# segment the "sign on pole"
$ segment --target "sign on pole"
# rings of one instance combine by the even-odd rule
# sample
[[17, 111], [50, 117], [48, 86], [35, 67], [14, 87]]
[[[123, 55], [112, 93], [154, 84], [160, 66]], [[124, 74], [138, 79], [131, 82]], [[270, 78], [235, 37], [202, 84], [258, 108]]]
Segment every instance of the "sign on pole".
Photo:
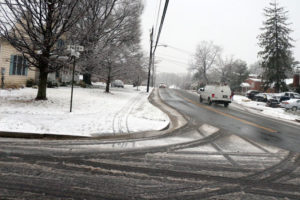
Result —
[[67, 45], [67, 51], [75, 50], [76, 52], [80, 52], [84, 51], [84, 47], [79, 45]]

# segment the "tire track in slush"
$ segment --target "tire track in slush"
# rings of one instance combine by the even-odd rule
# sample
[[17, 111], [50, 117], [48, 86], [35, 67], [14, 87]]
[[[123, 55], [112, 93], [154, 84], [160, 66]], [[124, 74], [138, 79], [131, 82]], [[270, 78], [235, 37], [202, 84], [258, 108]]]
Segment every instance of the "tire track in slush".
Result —
[[[202, 157], [196, 148], [209, 146], [213, 143], [217, 144], [229, 135], [221, 131], [200, 140], [166, 147], [157, 147], [153, 149], [140, 149], [130, 152], [123, 151], [114, 153], [96, 152], [92, 150], [80, 149], [79, 144], [90, 145], [101, 143], [96, 140], [87, 144], [82, 141], [58, 141], [54, 143], [50, 141], [20, 140], [10, 140], [0, 139], [0, 199], [60, 199], [64, 198], [79, 199], [182, 199], [300, 199], [299, 183], [287, 183], [286, 178], [290, 179], [299, 177], [300, 155], [292, 152], [280, 157], [277, 153], [285, 153], [280, 150], [275, 153], [270, 152], [262, 145], [259, 152], [240, 152], [230, 145], [226, 148], [220, 145], [216, 151], [211, 151], [212, 156], [226, 156], [236, 162], [236, 166], [228, 164], [228, 159], [208, 159], [210, 155], [203, 152]], [[123, 113], [115, 116], [113, 125], [114, 133], [123, 129], [122, 124], [127, 123], [129, 114], [137, 103], [142, 94], [130, 98], [130, 102], [120, 109]], [[176, 134], [178, 136], [192, 130], [199, 131], [198, 126], [191, 124]], [[251, 156], [251, 165], [244, 165], [242, 160], [231, 157], [238, 155], [246, 157]], [[68, 149], [68, 143], [74, 143], [74, 149], [67, 151], [59, 151], [63, 148]], [[43, 154], [39, 148], [32, 148], [32, 146], [43, 148], [48, 147]], [[253, 146], [258, 147], [259, 145], [249, 140]], [[253, 168], [253, 166], [263, 166], [263, 168]], [[265, 164], [272, 161], [271, 166]], [[191, 150], [192, 146], [196, 149]], [[208, 162], [212, 160], [217, 162]]]

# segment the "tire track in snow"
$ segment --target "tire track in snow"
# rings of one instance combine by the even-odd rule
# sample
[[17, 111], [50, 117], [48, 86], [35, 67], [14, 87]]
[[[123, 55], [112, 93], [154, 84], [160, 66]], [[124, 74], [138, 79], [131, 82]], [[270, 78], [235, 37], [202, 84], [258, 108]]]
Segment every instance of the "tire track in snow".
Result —
[[[129, 115], [132, 111], [134, 107], [142, 98], [142, 97], [141, 93], [138, 93], [138, 94], [130, 99], [129, 100], [118, 112], [114, 115], [112, 124], [114, 136], [115, 135], [119, 133], [123, 134], [124, 133], [130, 133], [130, 131], [128, 125], [128, 117]], [[123, 125], [124, 123], [124, 127]]]

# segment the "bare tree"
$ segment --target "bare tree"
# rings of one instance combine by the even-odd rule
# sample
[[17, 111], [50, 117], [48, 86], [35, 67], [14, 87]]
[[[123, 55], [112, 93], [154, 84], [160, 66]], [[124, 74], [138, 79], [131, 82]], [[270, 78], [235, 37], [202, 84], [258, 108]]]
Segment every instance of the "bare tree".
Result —
[[125, 73], [122, 73], [122, 76], [119, 78], [121, 78], [126, 81], [126, 82], [131, 83], [135, 86], [140, 86], [143, 80], [146, 80], [147, 76], [148, 62], [147, 63], [148, 60], [140, 50], [140, 46], [136, 47], [132, 46], [131, 51], [128, 55], [126, 59], [126, 68]]
[[[116, 14], [119, 13], [119, 5], [123, 0], [81, 0], [79, 3], [80, 6], [87, 8], [86, 14], [82, 16], [77, 23], [76, 26], [73, 26], [72, 30], [68, 32], [68, 37], [69, 43], [83, 45], [85, 50], [81, 54], [78, 64], [80, 67], [80, 69], [84, 76], [84, 80], [87, 80], [87, 83], [91, 85], [90, 80], [92, 75], [96, 69], [99, 65], [97, 58], [97, 53], [96, 49], [99, 44], [99, 41], [103, 41], [109, 34], [119, 26], [120, 21], [125, 17], [125, 13], [116, 17]], [[81, 10], [77, 8], [76, 12], [81, 12]], [[89, 78], [85, 79], [87, 75]]]
[[[92, 69], [94, 74], [96, 74], [102, 78], [106, 80], [106, 92], [109, 92], [110, 82], [111, 84], [112, 79], [119, 78], [126, 78], [128, 75], [128, 73], [134, 73], [135, 66], [137, 67], [136, 63], [139, 62], [139, 56], [136, 56], [141, 53], [139, 44], [141, 35], [140, 28], [140, 16], [142, 12], [143, 7], [140, 0], [123, 0], [116, 4], [115, 9], [108, 21], [105, 28], [105, 35], [98, 40], [97, 46], [94, 50], [93, 55], [96, 60], [100, 63]], [[141, 64], [138, 66], [141, 67]]]
[[84, 11], [83, 9], [80, 13], [75, 14], [79, 0], [46, 0], [40, 1], [18, 0], [3, 0], [0, 6], [0, 35], [7, 40], [13, 47], [19, 51], [30, 64], [38, 69], [39, 73], [39, 80], [38, 91], [36, 99], [39, 100], [46, 100], [46, 95], [47, 77], [49, 73], [59, 70], [63, 66], [59, 59], [59, 55], [62, 55], [62, 50], [57, 43], [65, 33], [71, 29], [78, 20]]
[[217, 66], [214, 70], [219, 76], [220, 82], [225, 83], [229, 83], [233, 72], [233, 67], [235, 60], [233, 56], [223, 58], [223, 57], [219, 55], [218, 57]]
[[218, 78], [219, 81], [220, 79], [220, 82], [225, 83], [230, 85], [231, 89], [238, 89], [240, 88], [240, 84], [248, 77], [249, 73], [246, 62], [239, 59], [234, 59], [234, 57], [233, 56], [225, 58], [225, 59], [220, 56], [218, 59], [218, 65], [214, 70], [215, 74], [217, 74]]
[[203, 78], [205, 83], [205, 84], [209, 82], [207, 74], [209, 70], [210, 70], [215, 66], [218, 57], [221, 52], [221, 48], [218, 46], [213, 44], [213, 42], [202, 41], [197, 47], [195, 55], [191, 64], [191, 69], [197, 72], [196, 73], [196, 74], [199, 79]]
[[249, 72], [256, 75], [261, 76], [263, 73], [263, 69], [261, 65], [261, 61], [257, 61], [255, 62], [249, 66]]
[[110, 45], [109, 48], [103, 49], [101, 54], [99, 56], [100, 67], [96, 68], [100, 71], [94, 71], [97, 75], [106, 81], [106, 92], [110, 92], [110, 83], [114, 80], [119, 79], [126, 80], [130, 82], [136, 81], [136, 78], [138, 78], [140, 82], [143, 77], [143, 67], [145, 67], [143, 55], [139, 51], [134, 48], [132, 49], [127, 46], [114, 46]]

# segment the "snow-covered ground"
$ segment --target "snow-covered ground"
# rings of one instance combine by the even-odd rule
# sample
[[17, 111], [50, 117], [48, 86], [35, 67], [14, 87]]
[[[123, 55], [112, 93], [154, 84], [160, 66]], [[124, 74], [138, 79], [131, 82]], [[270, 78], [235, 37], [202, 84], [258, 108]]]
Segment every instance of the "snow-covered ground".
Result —
[[235, 103], [246, 108], [248, 108], [252, 109], [253, 112], [271, 117], [279, 119], [287, 120], [292, 121], [300, 120], [300, 116], [295, 114], [286, 112], [284, 108], [275, 108], [267, 107], [266, 104], [267, 103], [261, 102], [252, 101], [245, 96], [235, 95], [233, 97], [233, 103], [229, 106], [236, 106]]
[[149, 103], [148, 98], [149, 94], [145, 92], [145, 88], [140, 88], [140, 92], [131, 86], [126, 85], [125, 88], [113, 88], [109, 94], [104, 93], [104, 89], [74, 88], [73, 109], [72, 113], [69, 112], [70, 100], [70, 88], [65, 87], [57, 88], [47, 88], [47, 94], [48, 100], [44, 101], [34, 101], [37, 91], [38, 90], [30, 88], [9, 91], [7, 90], [0, 90], [0, 131], [55, 134], [85, 136], [94, 136], [108, 134], [125, 134], [129, 133], [162, 129], [169, 123], [169, 119], [167, 115]]

